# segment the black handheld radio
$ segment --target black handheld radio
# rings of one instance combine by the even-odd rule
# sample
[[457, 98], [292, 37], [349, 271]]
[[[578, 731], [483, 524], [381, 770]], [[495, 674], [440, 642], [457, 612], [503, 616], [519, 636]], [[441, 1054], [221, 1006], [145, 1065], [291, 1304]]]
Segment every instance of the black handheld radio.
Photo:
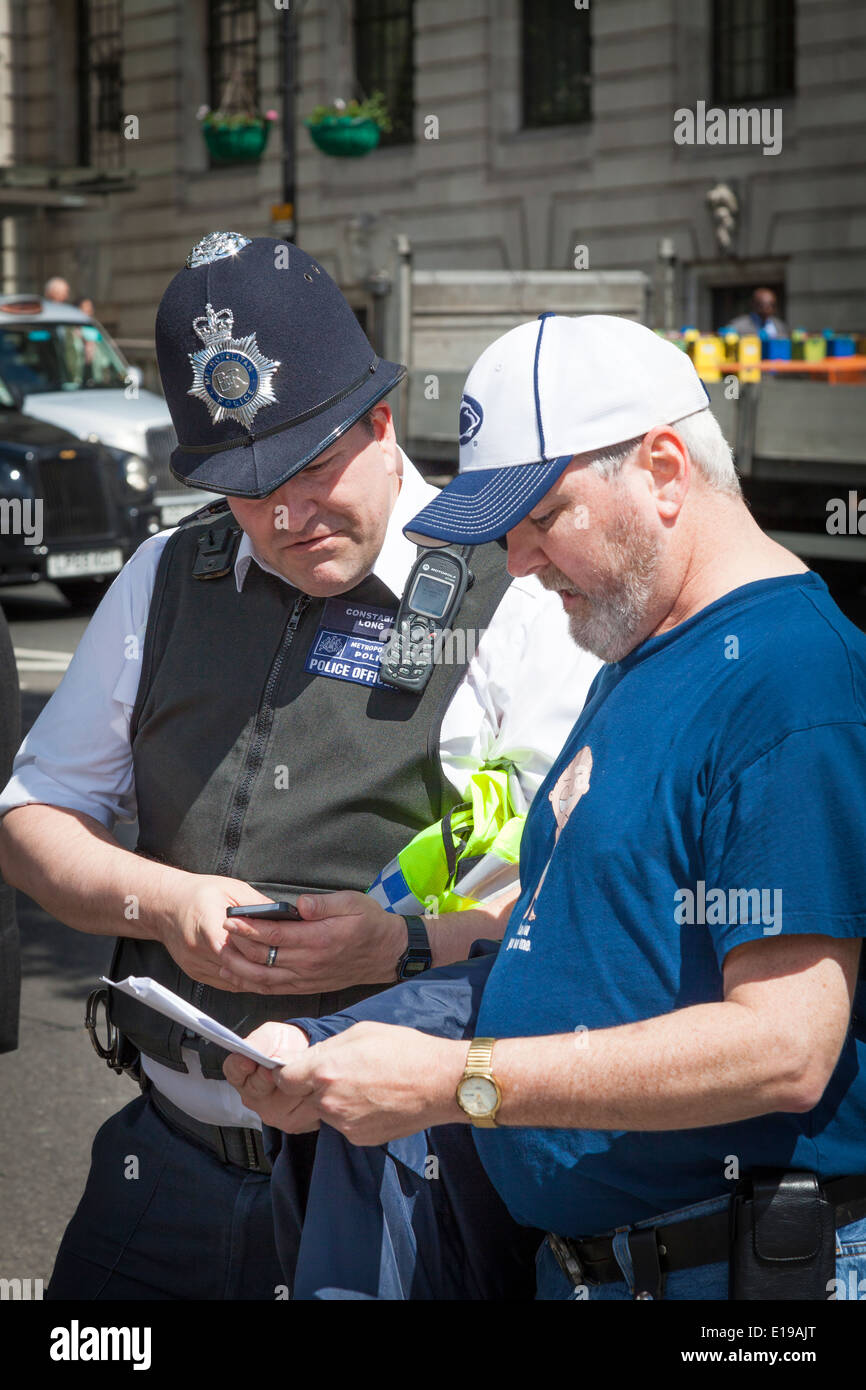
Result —
[[431, 676], [440, 652], [442, 638], [450, 630], [467, 590], [474, 581], [468, 562], [473, 547], [456, 546], [422, 551], [414, 565], [403, 593], [391, 636], [383, 649], [380, 671], [383, 679], [403, 690], [419, 693], [424, 690]]

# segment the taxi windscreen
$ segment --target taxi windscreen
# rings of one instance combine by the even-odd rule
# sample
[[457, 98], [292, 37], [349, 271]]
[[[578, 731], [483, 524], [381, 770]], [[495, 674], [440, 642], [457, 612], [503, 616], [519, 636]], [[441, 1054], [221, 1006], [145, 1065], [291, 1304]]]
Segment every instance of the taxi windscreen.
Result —
[[124, 363], [97, 325], [62, 322], [58, 324], [0, 326], [0, 378], [19, 388], [24, 395], [84, 389], [119, 389], [125, 386], [127, 370]]

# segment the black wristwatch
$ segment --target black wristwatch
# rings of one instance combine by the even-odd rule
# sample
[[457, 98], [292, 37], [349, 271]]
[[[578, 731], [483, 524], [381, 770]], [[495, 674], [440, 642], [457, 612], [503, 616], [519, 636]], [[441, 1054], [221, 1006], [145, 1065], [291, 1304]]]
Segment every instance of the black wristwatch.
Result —
[[406, 950], [397, 962], [397, 980], [402, 981], [412, 978], [431, 968], [432, 962], [432, 954], [424, 919], [420, 917], [406, 915], [405, 919], [408, 930], [408, 944]]

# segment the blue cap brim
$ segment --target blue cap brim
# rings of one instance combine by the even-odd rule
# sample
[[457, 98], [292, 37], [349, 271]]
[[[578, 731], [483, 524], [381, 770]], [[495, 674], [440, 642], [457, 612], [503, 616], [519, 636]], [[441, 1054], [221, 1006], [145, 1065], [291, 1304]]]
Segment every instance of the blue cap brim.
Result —
[[415, 516], [403, 529], [408, 539], [419, 544], [431, 542], [469, 544], [480, 544], [499, 539], [521, 521], [551, 488], [571, 461], [573, 454], [545, 461], [463, 473], [454, 478], [431, 503]]

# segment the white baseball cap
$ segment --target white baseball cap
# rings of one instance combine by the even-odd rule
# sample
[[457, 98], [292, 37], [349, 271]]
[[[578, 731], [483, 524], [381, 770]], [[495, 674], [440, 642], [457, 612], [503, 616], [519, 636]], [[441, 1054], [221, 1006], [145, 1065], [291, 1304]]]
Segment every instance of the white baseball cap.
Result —
[[550, 489], [576, 454], [610, 447], [705, 409], [710, 398], [689, 357], [674, 344], [635, 322], [608, 315], [562, 316], [550, 313], [510, 330], [484, 351], [468, 375], [459, 414], [460, 452], [459, 474], [403, 530], [409, 539], [420, 544], [478, 544], [499, 538], [524, 518]]

